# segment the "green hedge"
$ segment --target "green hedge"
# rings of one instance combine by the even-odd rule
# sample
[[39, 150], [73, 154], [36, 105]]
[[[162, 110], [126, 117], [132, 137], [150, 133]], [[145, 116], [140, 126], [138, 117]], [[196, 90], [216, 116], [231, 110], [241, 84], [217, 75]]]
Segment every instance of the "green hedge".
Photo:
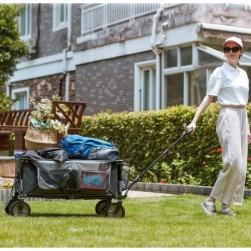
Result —
[[[95, 137], [110, 141], [117, 145], [120, 151], [120, 155], [121, 159], [128, 160], [130, 167], [130, 178], [131, 180], [139, 174], [161, 154], [166, 149], [179, 138], [192, 119], [198, 107], [178, 106], [174, 106], [164, 110], [141, 112], [128, 112], [112, 114], [108, 112], [99, 114], [94, 116], [86, 116], [83, 121], [81, 135], [86, 136]], [[147, 182], [159, 182], [164, 181], [175, 184], [184, 184], [205, 185], [209, 186], [213, 185], [221, 168], [221, 159], [220, 146], [216, 134], [215, 129], [219, 108], [216, 104], [211, 104], [209, 108], [203, 113], [197, 124], [197, 129], [195, 133], [187, 135], [180, 141], [157, 163], [143, 176], [142, 181]], [[251, 188], [251, 165], [249, 163], [246, 186]]]

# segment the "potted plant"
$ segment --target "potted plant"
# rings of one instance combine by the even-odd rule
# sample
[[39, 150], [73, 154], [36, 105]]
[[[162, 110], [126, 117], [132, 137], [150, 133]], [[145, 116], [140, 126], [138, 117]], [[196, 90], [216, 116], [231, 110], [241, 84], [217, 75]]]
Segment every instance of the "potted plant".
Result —
[[[30, 121], [30, 125], [28, 129], [24, 138], [25, 140], [25, 145], [27, 150], [39, 150], [44, 149], [48, 147], [55, 147], [57, 144], [57, 134], [61, 134], [66, 137], [69, 125], [66, 125], [61, 121], [54, 119], [54, 114], [52, 114], [52, 101], [46, 98], [42, 99], [39, 103], [35, 103], [35, 99], [31, 98], [30, 102], [34, 109], [31, 113], [29, 119]], [[60, 114], [58, 114], [60, 118]]]

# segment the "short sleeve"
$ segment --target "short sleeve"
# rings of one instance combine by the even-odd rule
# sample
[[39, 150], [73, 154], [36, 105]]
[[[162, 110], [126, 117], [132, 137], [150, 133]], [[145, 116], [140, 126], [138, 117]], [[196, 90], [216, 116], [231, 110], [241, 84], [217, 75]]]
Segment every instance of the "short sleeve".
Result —
[[222, 81], [220, 76], [220, 74], [221, 76], [220, 71], [218, 67], [210, 76], [208, 84], [207, 93], [207, 95], [218, 96], [220, 90], [222, 85]]

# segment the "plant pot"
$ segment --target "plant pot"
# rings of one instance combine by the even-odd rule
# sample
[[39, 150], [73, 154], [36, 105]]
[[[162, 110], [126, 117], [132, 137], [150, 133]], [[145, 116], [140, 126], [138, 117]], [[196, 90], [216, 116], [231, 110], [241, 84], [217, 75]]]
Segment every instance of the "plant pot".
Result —
[[57, 146], [57, 133], [56, 131], [48, 130], [41, 130], [31, 127], [30, 126], [27, 130], [27, 131], [24, 138], [25, 140], [25, 146], [27, 150], [43, 150], [43, 149]]
[[14, 157], [10, 156], [0, 156], [0, 177], [7, 178], [14, 178], [15, 176], [15, 161]]

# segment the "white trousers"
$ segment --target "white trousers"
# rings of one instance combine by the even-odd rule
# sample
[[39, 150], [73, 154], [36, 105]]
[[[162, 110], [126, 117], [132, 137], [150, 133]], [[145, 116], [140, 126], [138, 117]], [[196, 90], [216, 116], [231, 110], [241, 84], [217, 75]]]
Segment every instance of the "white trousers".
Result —
[[221, 170], [210, 195], [217, 200], [228, 205], [235, 204], [240, 205], [243, 203], [243, 199], [245, 184], [247, 164], [247, 156], [248, 148], [247, 135], [249, 130], [247, 114], [246, 108], [234, 108], [224, 107], [220, 110], [217, 123], [216, 130], [217, 135], [222, 149], [222, 162], [223, 166], [222, 170]]

